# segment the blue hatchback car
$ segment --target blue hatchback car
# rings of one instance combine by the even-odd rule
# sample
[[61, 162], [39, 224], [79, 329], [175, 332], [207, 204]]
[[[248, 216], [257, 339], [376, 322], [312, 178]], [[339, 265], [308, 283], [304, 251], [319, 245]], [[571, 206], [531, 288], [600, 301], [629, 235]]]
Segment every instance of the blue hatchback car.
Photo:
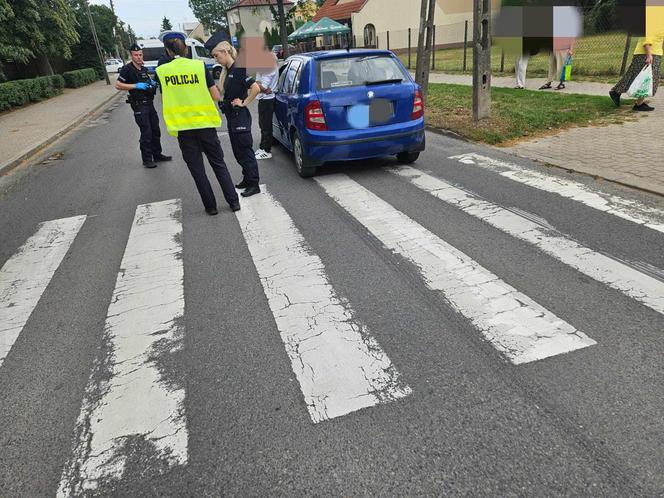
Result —
[[300, 54], [290, 57], [281, 68], [276, 92], [273, 137], [294, 154], [297, 171], [303, 177], [314, 176], [317, 167], [326, 162], [356, 160], [393, 155], [403, 164], [413, 163], [425, 148], [424, 107], [421, 90], [395, 55], [389, 50], [340, 50]]

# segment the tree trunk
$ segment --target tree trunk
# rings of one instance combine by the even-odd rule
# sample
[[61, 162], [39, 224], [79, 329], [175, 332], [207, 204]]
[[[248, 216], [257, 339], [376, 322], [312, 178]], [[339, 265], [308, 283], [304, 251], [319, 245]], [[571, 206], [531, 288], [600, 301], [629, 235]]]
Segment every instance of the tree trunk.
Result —
[[281, 42], [283, 49], [283, 56], [284, 60], [288, 58], [289, 54], [288, 39], [288, 35], [286, 27], [285, 12], [283, 0], [277, 0], [278, 8], [279, 20], [281, 36]]
[[421, 82], [423, 100], [426, 102], [427, 97], [430, 68], [430, 63], [432, 52], [433, 35], [436, 0], [430, 0], [427, 18], [426, 43], [424, 53], [424, 63], [422, 67], [422, 84]]
[[45, 54], [39, 52], [34, 60], [34, 70], [36, 75], [43, 76], [49, 76], [54, 74], [52, 67], [48, 58]]
[[419, 28], [416, 61], [415, 79], [417, 84], [422, 85], [422, 64], [424, 63], [425, 33], [428, 0], [421, 0], [421, 7]]

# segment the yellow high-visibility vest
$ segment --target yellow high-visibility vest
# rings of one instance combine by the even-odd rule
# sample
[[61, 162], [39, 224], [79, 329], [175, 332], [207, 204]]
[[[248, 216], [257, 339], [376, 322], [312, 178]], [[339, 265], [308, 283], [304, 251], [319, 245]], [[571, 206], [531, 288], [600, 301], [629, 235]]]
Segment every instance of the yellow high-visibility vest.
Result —
[[177, 136], [179, 131], [206, 128], [216, 128], [221, 126], [221, 119], [216, 106], [209, 92], [206, 82], [206, 68], [202, 61], [189, 59], [184, 57], [177, 57], [172, 61], [160, 66], [156, 70], [162, 90], [163, 113], [168, 132], [171, 136]]

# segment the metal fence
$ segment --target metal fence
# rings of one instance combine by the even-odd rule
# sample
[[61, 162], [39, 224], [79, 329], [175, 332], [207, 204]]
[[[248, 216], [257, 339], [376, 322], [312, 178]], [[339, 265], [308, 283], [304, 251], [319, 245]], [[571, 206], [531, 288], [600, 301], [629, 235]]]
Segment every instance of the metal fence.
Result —
[[[616, 77], [623, 73], [630, 60], [636, 44], [636, 37], [623, 32], [608, 29], [603, 30], [601, 26], [594, 25], [591, 33], [576, 40], [574, 52], [574, 74], [591, 77]], [[450, 24], [436, 25], [433, 32], [435, 49], [430, 62], [433, 70], [454, 73], [472, 71], [473, 56], [472, 51], [473, 27], [472, 21]], [[418, 28], [382, 32], [376, 34], [373, 46], [394, 51], [409, 69], [415, 69], [418, 37]], [[496, 38], [492, 51], [492, 69], [494, 74], [513, 73], [515, 65], [515, 56], [504, 52]], [[530, 58], [528, 73], [533, 76], [548, 74], [549, 53], [543, 52]], [[363, 41], [355, 39], [356, 46], [364, 46]]]

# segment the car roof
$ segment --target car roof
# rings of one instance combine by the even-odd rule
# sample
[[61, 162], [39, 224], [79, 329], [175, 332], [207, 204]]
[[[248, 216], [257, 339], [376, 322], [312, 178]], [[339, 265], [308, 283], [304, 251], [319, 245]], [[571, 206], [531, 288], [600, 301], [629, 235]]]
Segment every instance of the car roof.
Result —
[[[164, 46], [163, 42], [158, 39], [140, 39], [136, 41], [138, 45], [144, 48], [163, 48]], [[188, 45], [195, 45], [204, 46], [198, 40], [191, 38], [187, 38], [185, 43]]]
[[348, 50], [344, 49], [335, 50], [312, 52], [293, 55], [295, 56], [304, 57], [317, 60], [342, 57], [351, 55], [352, 56], [388, 55], [393, 55], [391, 51], [375, 49], [352, 49]]

